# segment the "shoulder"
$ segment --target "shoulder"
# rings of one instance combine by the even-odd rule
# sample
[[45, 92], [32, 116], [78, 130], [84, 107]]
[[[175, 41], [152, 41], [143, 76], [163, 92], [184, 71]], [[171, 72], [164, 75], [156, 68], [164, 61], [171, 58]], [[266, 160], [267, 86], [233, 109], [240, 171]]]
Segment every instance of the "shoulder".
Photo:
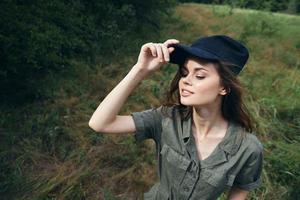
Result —
[[158, 107], [157, 110], [165, 117], [169, 117], [171, 118], [176, 116], [180, 114], [179, 113], [180, 107], [178, 105], [174, 105], [168, 106], [162, 105]]
[[262, 143], [256, 135], [255, 133], [245, 132], [244, 138], [242, 145], [246, 148], [247, 151], [257, 155], [260, 154], [262, 154], [263, 150], [263, 145]]

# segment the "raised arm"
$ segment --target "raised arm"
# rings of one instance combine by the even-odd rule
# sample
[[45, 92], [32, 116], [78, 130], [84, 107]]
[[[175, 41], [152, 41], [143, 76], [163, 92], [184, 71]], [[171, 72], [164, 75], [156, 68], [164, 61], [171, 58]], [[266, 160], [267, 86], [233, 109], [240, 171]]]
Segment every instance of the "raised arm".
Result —
[[89, 121], [89, 126], [97, 132], [108, 133], [128, 133], [135, 132], [136, 128], [132, 116], [128, 115], [118, 115], [120, 110], [126, 101], [128, 97], [142, 80], [154, 71], [158, 70], [161, 66], [169, 61], [169, 54], [175, 49], [171, 47], [169, 49], [167, 45], [176, 43], [180, 42], [174, 39], [170, 39], [163, 43], [158, 44], [152, 43], [147, 43], [142, 46], [137, 62], [132, 68], [129, 72], [113, 90], [107, 95], [94, 112], [92, 116]]

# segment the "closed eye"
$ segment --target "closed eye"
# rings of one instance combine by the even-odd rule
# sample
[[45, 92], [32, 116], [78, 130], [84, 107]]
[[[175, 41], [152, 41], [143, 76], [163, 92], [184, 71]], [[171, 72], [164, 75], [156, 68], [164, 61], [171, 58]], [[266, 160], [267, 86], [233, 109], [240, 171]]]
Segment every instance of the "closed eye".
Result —
[[204, 79], [206, 77], [204, 76], [196, 76], [197, 79]]
[[[184, 68], [181, 68], [180, 73], [181, 77], [183, 77], [187, 76], [189, 72]], [[197, 75], [199, 76], [194, 76], [198, 79], [201, 80], [205, 78], [205, 76], [201, 76]]]

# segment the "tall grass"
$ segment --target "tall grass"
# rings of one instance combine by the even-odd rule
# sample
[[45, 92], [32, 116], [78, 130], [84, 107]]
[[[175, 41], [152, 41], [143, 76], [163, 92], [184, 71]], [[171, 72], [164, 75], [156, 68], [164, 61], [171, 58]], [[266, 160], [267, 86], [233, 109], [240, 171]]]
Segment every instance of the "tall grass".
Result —
[[[93, 132], [88, 126], [88, 120], [95, 109], [108, 92], [124, 77], [136, 60], [141, 45], [149, 41], [163, 41], [169, 38], [177, 38], [183, 43], [189, 43], [200, 36], [215, 34], [228, 34], [243, 41], [250, 48], [250, 59], [240, 78], [246, 89], [246, 101], [257, 123], [255, 133], [262, 141], [265, 148], [265, 158], [262, 187], [250, 194], [250, 199], [298, 199], [299, 172], [300, 154], [298, 150], [300, 138], [300, 89], [299, 54], [300, 42], [299, 37], [300, 16], [279, 15], [265, 12], [239, 9], [230, 9], [225, 6], [215, 6], [196, 4], [181, 4], [164, 24], [159, 35], [153, 35], [146, 40], [133, 41], [132, 49], [111, 60], [100, 58], [97, 66], [87, 66], [80, 63], [74, 63], [75, 72], [54, 79], [44, 80], [57, 85], [57, 90], [53, 91], [51, 100], [18, 108], [1, 108], [0, 118], [1, 148], [0, 156], [1, 180], [1, 199], [132, 199], [141, 198], [142, 194], [157, 180], [155, 149], [152, 140], [136, 145], [131, 134], [119, 135], [107, 135]], [[158, 106], [163, 95], [176, 71], [177, 66], [169, 65], [142, 82], [129, 98], [120, 114], [127, 114], [154, 106]], [[220, 199], [226, 199], [224, 194]]]

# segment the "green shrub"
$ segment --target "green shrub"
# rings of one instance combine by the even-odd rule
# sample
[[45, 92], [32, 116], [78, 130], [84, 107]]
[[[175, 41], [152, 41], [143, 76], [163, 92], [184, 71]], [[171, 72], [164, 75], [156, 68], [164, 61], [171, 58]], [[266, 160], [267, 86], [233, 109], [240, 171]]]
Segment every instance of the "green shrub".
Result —
[[0, 2], [1, 11], [0, 44], [0, 52], [1, 56], [0, 63], [0, 102], [5, 103], [19, 103], [31, 101], [37, 99], [47, 98], [52, 95], [50, 84], [44, 81], [47, 77], [51, 76], [55, 79], [64, 78], [57, 75], [60, 73], [70, 73], [73, 67], [70, 60], [76, 59], [87, 62], [91, 62], [95, 61], [96, 56], [102, 55], [104, 59], [111, 59], [112, 55], [116, 54], [122, 50], [129, 50], [134, 41], [138, 37], [142, 37], [149, 32], [157, 32], [160, 26], [161, 19], [168, 14], [167, 10], [175, 5], [175, 0], [158, 0], [144, 1], [128, 0], [124, 1], [94, 0], [87, 1], [79, 0], [74, 1], [62, 0], [45, 1], [33, 0], [27, 1], [7, 0]]
[[254, 36], [266, 37], [269, 38], [273, 36], [277, 33], [279, 29], [278, 26], [278, 22], [273, 18], [272, 14], [257, 12], [256, 14], [252, 14], [245, 17], [241, 34], [240, 33], [239, 39], [245, 43], [249, 42], [248, 41], [249, 37]]

